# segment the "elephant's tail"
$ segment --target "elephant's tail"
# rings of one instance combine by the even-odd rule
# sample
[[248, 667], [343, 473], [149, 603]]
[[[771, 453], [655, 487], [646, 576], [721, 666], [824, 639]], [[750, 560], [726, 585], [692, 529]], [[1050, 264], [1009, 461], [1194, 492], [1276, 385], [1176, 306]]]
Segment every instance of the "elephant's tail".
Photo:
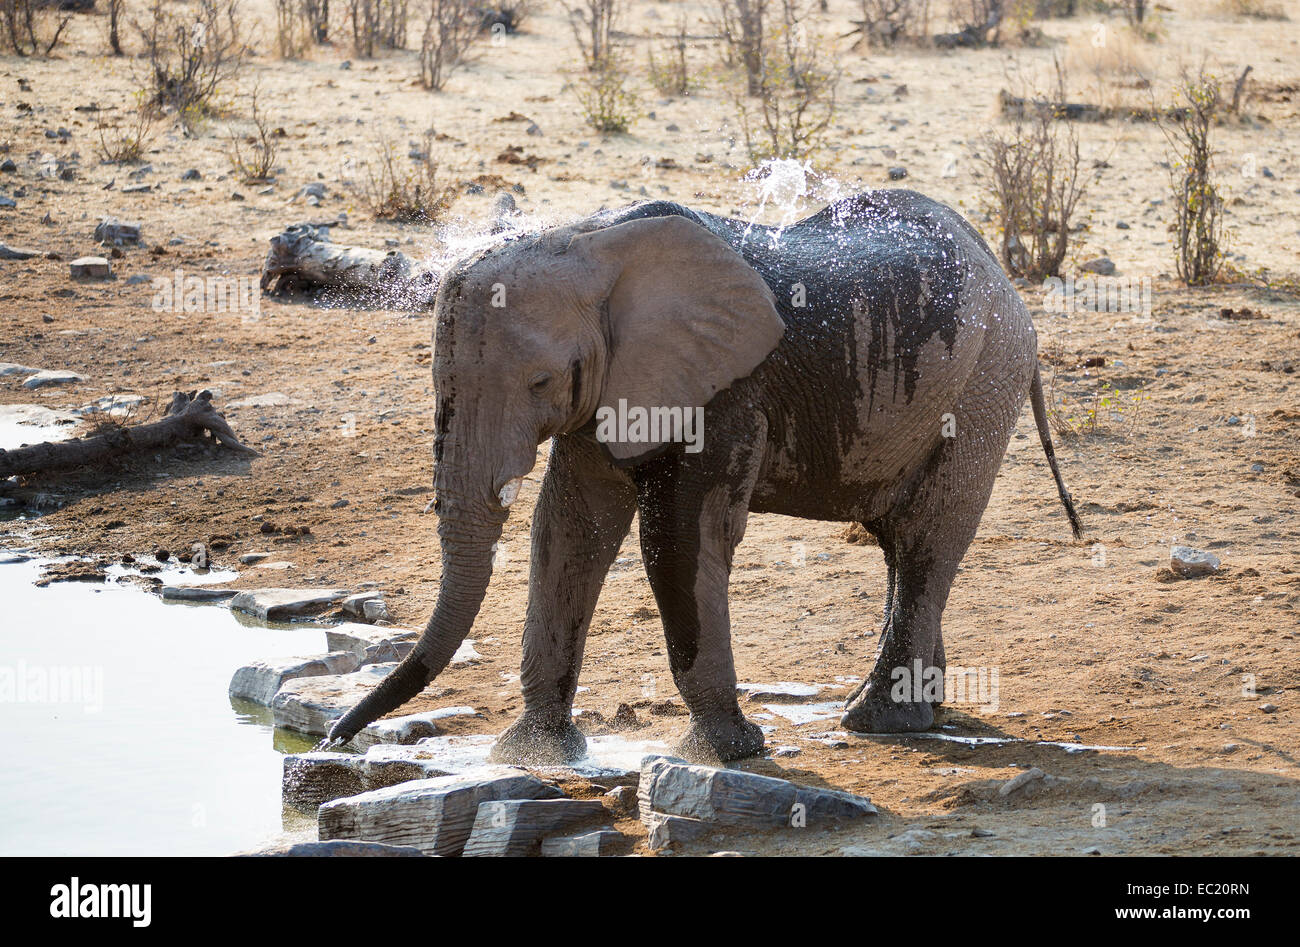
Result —
[[1081, 539], [1083, 534], [1081, 524], [1068, 491], [1061, 475], [1054, 450], [1044, 398], [1041, 376], [1037, 363], [1035, 367], [1031, 390], [1031, 404], [1041, 444], [1058, 489], [1059, 496], [1068, 516], [1075, 539]]

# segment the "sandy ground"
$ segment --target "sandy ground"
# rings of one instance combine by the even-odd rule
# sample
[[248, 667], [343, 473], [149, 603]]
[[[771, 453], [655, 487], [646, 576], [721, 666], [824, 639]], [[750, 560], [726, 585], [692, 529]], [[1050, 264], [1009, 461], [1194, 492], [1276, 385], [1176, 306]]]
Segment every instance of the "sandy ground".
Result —
[[[1153, 127], [1112, 122], [1081, 129], [1091, 175], [1074, 264], [1106, 253], [1125, 275], [1154, 281], [1151, 315], [1044, 312], [1039, 291], [1026, 288], [1063, 416], [1075, 416], [1109, 385], [1116, 391], [1095, 432], [1057, 440], [1063, 469], [1088, 531], [1085, 542], [1071, 541], [1027, 408], [944, 617], [949, 664], [998, 670], [997, 705], [951, 705], [940, 718], [948, 734], [1012, 737], [1031, 742], [976, 746], [922, 739], [864, 738], [837, 732], [837, 716], [799, 725], [757, 702], [771, 748], [798, 747], [798, 754], [744, 764], [756, 770], [868, 794], [883, 812], [873, 827], [721, 840], [700, 847], [788, 853], [1295, 853], [1300, 794], [1296, 721], [1300, 423], [1300, 298], [1288, 289], [1300, 268], [1297, 33], [1293, 23], [1223, 18], [1202, 5], [1170, 3], [1163, 41], [1141, 47], [1157, 92], [1202, 56], [1228, 76], [1253, 63], [1252, 121], [1218, 128], [1237, 268], [1274, 274], [1273, 288], [1242, 283], [1189, 292], [1170, 280], [1162, 137]], [[667, 101], [646, 88], [632, 134], [602, 137], [583, 128], [558, 66], [572, 60], [566, 24], [550, 8], [431, 96], [414, 85], [413, 53], [339, 66], [348, 50], [323, 50], [306, 63], [255, 57], [242, 82], [258, 81], [284, 138], [271, 192], [227, 178], [223, 119], [190, 137], [164, 130], [147, 156], [149, 194], [121, 194], [134, 168], [97, 163], [93, 118], [75, 106], [128, 107], [135, 63], [101, 58], [100, 18], [78, 19], [70, 47], [55, 61], [0, 59], [0, 140], [20, 167], [0, 184], [19, 206], [0, 210], [0, 241], [58, 256], [0, 264], [0, 361], [81, 372], [85, 384], [31, 392], [0, 378], [0, 403], [73, 407], [112, 393], [147, 395], [143, 421], [178, 389], [213, 388], [255, 460], [181, 449], [125, 468], [36, 481], [17, 495], [47, 494], [58, 508], [31, 524], [5, 524], [6, 542], [111, 558], [232, 537], [216, 564], [259, 550], [294, 564], [289, 572], [247, 569], [238, 586], [381, 584], [398, 624], [422, 626], [436, 593], [439, 550], [429, 503], [432, 409], [429, 318], [262, 299], [259, 313], [157, 314], [151, 284], [126, 285], [130, 275], [257, 275], [269, 238], [290, 222], [350, 215], [335, 240], [378, 247], [391, 238], [413, 255], [444, 252], [447, 243], [429, 230], [370, 220], [341, 182], [386, 134], [400, 150], [433, 125], [448, 184], [494, 174], [512, 186], [522, 210], [540, 223], [642, 198], [667, 196], [710, 211], [754, 214], [756, 194], [725, 123], [730, 108], [713, 90]], [[754, 515], [732, 577], [733, 640], [741, 681], [823, 684], [814, 704], [839, 698], [874, 662], [885, 572], [878, 549], [845, 542], [842, 526]], [[1045, 70], [1053, 48], [1015, 48], [950, 53], [910, 50], [843, 55], [842, 113], [816, 168], [838, 187], [883, 186], [889, 166], [907, 166], [906, 184], [981, 216], [973, 152], [1009, 70]], [[655, 706], [676, 698], [634, 528], [611, 575], [593, 623], [577, 706], [611, 717], [622, 702], [636, 709], [636, 739], [673, 738], [686, 721]], [[474, 633], [483, 662], [446, 673], [409, 709], [453, 703], [479, 707], [478, 732], [499, 732], [520, 709], [517, 679], [531, 508], [542, 471], [538, 464], [506, 529], [502, 559]], [[145, 249], [126, 249], [111, 283], [71, 283], [66, 261], [96, 249], [90, 233], [103, 213], [143, 221]], [[1182, 581], [1166, 571], [1173, 540], [1215, 552], [1225, 565], [1217, 576]], [[481, 224], [492, 189], [452, 206], [452, 237]], [[1094, 19], [1048, 22], [1059, 55], [1075, 53]], [[34, 153], [80, 159], [72, 181], [40, 178]], [[642, 4], [633, 30], [668, 29], [678, 4]], [[996, 787], [1031, 765], [1054, 777], [1005, 798]], [[329, 191], [318, 209], [294, 200], [299, 188], [320, 179]], [[511, 144], [540, 159], [535, 170], [495, 160]], [[1072, 753], [1033, 740], [1133, 748]], [[847, 32], [850, 5], [831, 3], [831, 32]], [[262, 534], [264, 524], [311, 527], [308, 535]], [[529, 137], [510, 112], [526, 114], [545, 134]], [[229, 406], [271, 392], [281, 404]], [[44, 136], [62, 125], [73, 133], [66, 143]]]

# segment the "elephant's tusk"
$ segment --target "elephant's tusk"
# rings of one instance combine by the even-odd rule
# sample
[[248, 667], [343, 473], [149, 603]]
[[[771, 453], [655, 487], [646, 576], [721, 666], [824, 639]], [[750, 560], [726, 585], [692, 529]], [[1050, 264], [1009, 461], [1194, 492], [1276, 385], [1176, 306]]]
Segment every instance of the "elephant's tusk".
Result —
[[519, 477], [508, 481], [501, 489], [499, 493], [499, 500], [503, 509], [509, 509], [517, 498], [524, 478]]

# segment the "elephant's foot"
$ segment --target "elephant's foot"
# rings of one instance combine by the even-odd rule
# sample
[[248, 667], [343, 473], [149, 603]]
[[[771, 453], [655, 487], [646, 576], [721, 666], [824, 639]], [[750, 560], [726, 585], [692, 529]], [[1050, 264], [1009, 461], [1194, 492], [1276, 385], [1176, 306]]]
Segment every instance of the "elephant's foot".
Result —
[[765, 744], [763, 732], [759, 727], [746, 719], [737, 708], [736, 713], [709, 717], [693, 718], [686, 733], [673, 749], [674, 754], [692, 762], [716, 764], [761, 754]]
[[841, 719], [841, 725], [851, 731], [866, 733], [893, 733], [928, 731], [934, 725], [934, 710], [932, 704], [924, 701], [904, 702], [893, 700], [887, 688], [879, 688], [873, 682], [851, 701]]
[[490, 762], [517, 765], [554, 765], [576, 762], [586, 755], [586, 739], [569, 718], [558, 720], [552, 717], [545, 718], [524, 712], [498, 739], [490, 751], [489, 758]]

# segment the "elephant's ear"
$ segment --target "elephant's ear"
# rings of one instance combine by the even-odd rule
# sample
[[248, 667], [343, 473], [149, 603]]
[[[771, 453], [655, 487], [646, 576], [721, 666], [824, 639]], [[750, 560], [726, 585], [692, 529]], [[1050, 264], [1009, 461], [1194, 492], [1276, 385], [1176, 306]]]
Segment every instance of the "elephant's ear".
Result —
[[[606, 329], [610, 348], [596, 417], [618, 417], [621, 401], [624, 409], [703, 408], [718, 392], [751, 373], [777, 345], [785, 329], [765, 280], [727, 243], [696, 223], [678, 215], [634, 220], [574, 237], [568, 249], [588, 257], [603, 282], [608, 323]], [[617, 462], [637, 458], [668, 441], [670, 432], [660, 430], [660, 438], [631, 441], [602, 439]]]

